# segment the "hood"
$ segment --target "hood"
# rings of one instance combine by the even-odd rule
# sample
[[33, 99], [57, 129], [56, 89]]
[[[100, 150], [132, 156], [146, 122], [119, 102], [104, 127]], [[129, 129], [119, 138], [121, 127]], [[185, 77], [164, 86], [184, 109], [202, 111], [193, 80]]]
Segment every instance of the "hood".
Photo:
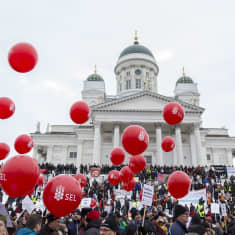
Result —
[[17, 233], [17, 235], [29, 235], [32, 234], [30, 235], [34, 234], [37, 235], [35, 234], [37, 233], [32, 230], [28, 228], [24, 228], [20, 229]]

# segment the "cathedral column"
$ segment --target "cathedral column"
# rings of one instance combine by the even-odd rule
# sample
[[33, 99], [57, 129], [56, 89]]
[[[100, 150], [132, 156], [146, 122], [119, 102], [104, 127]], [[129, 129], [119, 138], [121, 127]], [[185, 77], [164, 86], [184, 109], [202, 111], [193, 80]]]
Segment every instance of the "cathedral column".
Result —
[[92, 164], [96, 164], [100, 165], [101, 155], [101, 123], [99, 122], [95, 122], [94, 125], [94, 140], [93, 155]]
[[233, 166], [233, 162], [232, 149], [231, 148], [227, 148], [226, 150], [227, 154], [227, 164]]
[[52, 163], [52, 159], [53, 149], [53, 145], [49, 145], [47, 148], [47, 155], [46, 160], [48, 163]]
[[191, 163], [192, 161], [192, 166], [197, 166], [198, 164], [197, 165], [197, 160], [196, 151], [197, 153], [196, 149], [195, 138], [194, 129], [190, 134], [190, 140], [191, 156], [192, 159]]
[[120, 142], [119, 144], [120, 138], [120, 126], [117, 124], [114, 125], [113, 141], [113, 147], [115, 148], [120, 146]]
[[80, 172], [80, 166], [82, 162], [83, 150], [83, 140], [78, 140], [77, 145], [77, 158], [76, 165], [78, 169], [77, 171]]
[[197, 161], [198, 165], [202, 165], [203, 161], [202, 162], [201, 147], [201, 138], [200, 133], [199, 124], [195, 124], [194, 128], [195, 138], [196, 147], [197, 149], [196, 148], [197, 157]]
[[157, 165], [163, 166], [164, 165], [163, 160], [163, 155], [161, 146], [162, 138], [162, 130], [160, 125], [157, 125], [156, 128], [156, 149], [157, 161]]
[[34, 145], [33, 149], [33, 153], [32, 157], [38, 161], [39, 163], [39, 159], [40, 160], [37, 152], [38, 150], [38, 145]]
[[181, 130], [179, 126], [176, 126], [175, 132], [176, 134], [176, 149], [177, 155], [178, 165], [184, 165], [183, 154], [182, 141]]

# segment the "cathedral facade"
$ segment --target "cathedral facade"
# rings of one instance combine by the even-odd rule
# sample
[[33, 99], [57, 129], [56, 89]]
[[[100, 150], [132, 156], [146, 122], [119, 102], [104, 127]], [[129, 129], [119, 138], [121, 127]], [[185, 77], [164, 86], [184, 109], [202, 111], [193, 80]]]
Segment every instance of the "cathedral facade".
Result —
[[[82, 92], [82, 99], [90, 105], [91, 109], [90, 121], [82, 125], [52, 125], [48, 127], [45, 133], [40, 133], [40, 124], [37, 128], [36, 132], [31, 134], [34, 141], [34, 146], [33, 157], [40, 162], [49, 162], [55, 164], [69, 164], [73, 163], [78, 166], [81, 164], [111, 164], [109, 159], [112, 149], [116, 147], [121, 147], [121, 136], [124, 129], [129, 125], [136, 124], [143, 126], [149, 134], [149, 145], [147, 149], [143, 154], [145, 156], [147, 164], [160, 165], [185, 165], [189, 166], [206, 165], [232, 165], [235, 154], [235, 137], [229, 137], [227, 129], [221, 128], [202, 128], [202, 115], [204, 110], [200, 105], [200, 95], [197, 85], [190, 77], [185, 75], [184, 70], [182, 76], [176, 82], [174, 93], [174, 97], [164, 96], [158, 93], [158, 76], [159, 68], [152, 52], [147, 48], [139, 43], [137, 37], [135, 37], [134, 44], [124, 49], [121, 53], [114, 69], [116, 80], [116, 96], [111, 96], [106, 94], [105, 83], [103, 79], [96, 71], [85, 80]], [[171, 126], [167, 125], [163, 119], [162, 115], [162, 111], [165, 105], [170, 102], [178, 102], [183, 106], [185, 113], [184, 120], [179, 125]], [[172, 136], [175, 140], [176, 145], [174, 151], [166, 153], [161, 149], [161, 141], [165, 136]], [[126, 153], [126, 164], [130, 155]]]

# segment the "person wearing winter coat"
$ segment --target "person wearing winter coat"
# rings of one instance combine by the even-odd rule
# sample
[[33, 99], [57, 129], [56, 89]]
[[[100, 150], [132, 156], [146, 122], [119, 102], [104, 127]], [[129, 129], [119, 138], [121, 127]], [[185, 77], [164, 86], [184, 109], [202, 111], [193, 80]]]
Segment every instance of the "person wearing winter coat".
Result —
[[235, 235], [235, 221], [230, 215], [228, 218], [228, 226], [227, 224], [228, 228], [228, 235]]
[[170, 235], [185, 235], [187, 232], [186, 225], [188, 221], [189, 214], [186, 208], [180, 205], [176, 205], [174, 209], [174, 218], [175, 222], [173, 224], [170, 228]]
[[41, 217], [38, 215], [34, 214], [30, 216], [27, 221], [25, 227], [18, 230], [17, 235], [35, 235], [40, 231], [41, 227]]
[[196, 235], [200, 235], [205, 233], [206, 230], [205, 229], [203, 225], [202, 226], [202, 222], [200, 217], [196, 212], [192, 217], [192, 219], [190, 225], [188, 229], [188, 235], [192, 234]]
[[102, 222], [100, 218], [100, 214], [99, 211], [93, 210], [91, 210], [88, 214], [86, 219], [87, 223], [85, 230], [85, 232], [81, 235], [98, 235], [100, 234], [99, 230], [101, 223]]

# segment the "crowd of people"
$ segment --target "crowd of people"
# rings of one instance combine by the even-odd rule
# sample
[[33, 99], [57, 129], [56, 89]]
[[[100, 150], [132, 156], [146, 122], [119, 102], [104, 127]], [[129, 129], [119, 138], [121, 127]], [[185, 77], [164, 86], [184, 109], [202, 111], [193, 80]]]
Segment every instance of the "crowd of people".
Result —
[[[51, 214], [45, 209], [35, 208], [30, 215], [22, 206], [22, 198], [13, 199], [8, 197], [6, 201], [3, 200], [4, 193], [0, 190], [0, 200], [4, 203], [12, 224], [11, 228], [6, 226], [6, 217], [0, 213], [0, 234], [15, 234], [19, 235], [30, 234], [59, 234], [63, 235], [116, 234], [121, 234], [136, 235], [141, 234], [178, 235], [189, 234], [193, 235], [200, 234], [214, 234], [218, 235], [227, 234], [235, 234], [235, 216], [233, 188], [234, 177], [229, 178], [225, 168], [221, 167], [219, 171], [216, 167], [172, 167], [148, 166], [145, 170], [140, 173], [135, 175], [136, 183], [134, 190], [127, 196], [121, 198], [115, 195], [116, 190], [122, 191], [121, 186], [112, 186], [107, 179], [107, 174], [114, 169], [120, 170], [122, 166], [116, 167], [106, 165], [102, 166], [96, 166], [81, 165], [79, 171], [87, 177], [87, 183], [83, 190], [83, 198], [94, 198], [98, 204], [93, 208], [84, 208], [80, 207], [68, 216], [62, 218], [58, 218]], [[166, 182], [167, 176], [163, 181], [159, 182], [159, 174], [169, 175], [176, 170], [181, 170], [187, 173], [192, 180], [191, 189], [196, 190], [206, 188], [207, 196], [205, 202], [202, 197], [197, 204], [181, 204], [169, 194]], [[53, 176], [64, 173], [73, 175], [78, 172], [74, 165], [62, 165], [54, 166], [47, 163], [40, 166], [44, 171], [47, 181]], [[144, 183], [153, 185], [154, 191], [153, 201], [151, 207], [142, 207], [140, 200], [140, 193]], [[44, 186], [36, 187], [31, 199], [35, 203], [42, 200], [43, 190]], [[226, 217], [220, 213], [214, 213], [211, 207], [212, 203], [224, 204], [226, 209]], [[92, 168], [100, 168], [100, 175], [105, 176], [100, 179], [95, 177], [91, 177], [90, 173]]]

